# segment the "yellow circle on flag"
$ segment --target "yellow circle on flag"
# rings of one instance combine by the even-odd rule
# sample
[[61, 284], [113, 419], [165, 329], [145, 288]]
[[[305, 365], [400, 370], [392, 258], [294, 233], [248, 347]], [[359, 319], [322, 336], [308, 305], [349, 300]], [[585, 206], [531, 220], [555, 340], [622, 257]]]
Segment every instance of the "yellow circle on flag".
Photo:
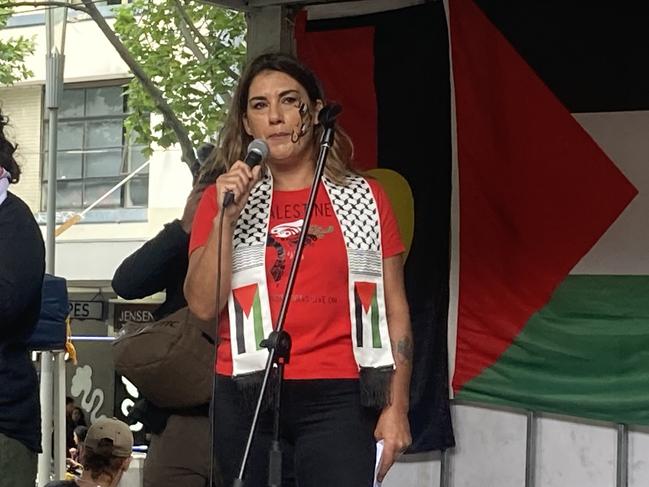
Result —
[[386, 192], [395, 214], [399, 228], [401, 237], [405, 247], [404, 261], [408, 255], [412, 242], [414, 231], [414, 200], [411, 188], [407, 180], [397, 172], [391, 169], [381, 168], [374, 168], [365, 172], [370, 176], [373, 177], [379, 181]]

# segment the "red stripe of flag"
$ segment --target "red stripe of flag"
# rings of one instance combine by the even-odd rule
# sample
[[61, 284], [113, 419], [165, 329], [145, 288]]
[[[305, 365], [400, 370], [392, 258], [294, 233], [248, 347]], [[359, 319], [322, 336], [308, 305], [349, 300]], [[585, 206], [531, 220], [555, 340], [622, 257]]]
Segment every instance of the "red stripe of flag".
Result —
[[449, 5], [457, 123], [457, 144], [460, 187], [460, 251], [459, 301], [456, 364], [453, 385], [456, 391], [496, 360], [507, 349], [533, 313], [545, 305], [556, 287], [589, 250], [638, 192], [471, 0], [453, 0]]
[[348, 133], [354, 142], [355, 158], [358, 168], [363, 170], [377, 167], [377, 108], [374, 78], [374, 27], [339, 29], [334, 31], [306, 32], [306, 11], [301, 11], [297, 18], [295, 32], [298, 56], [300, 60], [310, 67], [322, 82], [327, 99], [341, 104], [343, 111], [338, 122]]

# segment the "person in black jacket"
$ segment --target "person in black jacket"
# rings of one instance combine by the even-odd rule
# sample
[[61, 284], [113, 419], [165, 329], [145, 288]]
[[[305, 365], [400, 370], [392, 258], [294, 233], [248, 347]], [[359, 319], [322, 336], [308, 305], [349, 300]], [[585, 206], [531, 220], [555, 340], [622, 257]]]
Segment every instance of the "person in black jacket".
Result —
[[[175, 487], [181, 485], [185, 487], [205, 487], [208, 483], [209, 455], [209, 404], [185, 410], [171, 410], [159, 408], [145, 398], [134, 405], [128, 419], [140, 421], [153, 433], [144, 466], [144, 487]], [[161, 291], [166, 291], [165, 301], [153, 313], [155, 320], [159, 320], [186, 306], [183, 290], [183, 284], [187, 272], [189, 236], [195, 210], [206, 186], [201, 182], [196, 181], [187, 201], [182, 217], [167, 224], [160, 233], [123, 261], [114, 274], [112, 286], [117, 295], [125, 299], [140, 299]]]
[[40, 406], [37, 375], [29, 354], [26, 344], [37, 322], [40, 312], [42, 287], [45, 265], [45, 250], [41, 232], [28, 206], [19, 198], [7, 190], [9, 185], [18, 182], [21, 172], [13, 156], [17, 147], [6, 139], [4, 131], [7, 121], [0, 111], [0, 437], [0, 484], [21, 487], [33, 487], [37, 469], [37, 453], [41, 452]]

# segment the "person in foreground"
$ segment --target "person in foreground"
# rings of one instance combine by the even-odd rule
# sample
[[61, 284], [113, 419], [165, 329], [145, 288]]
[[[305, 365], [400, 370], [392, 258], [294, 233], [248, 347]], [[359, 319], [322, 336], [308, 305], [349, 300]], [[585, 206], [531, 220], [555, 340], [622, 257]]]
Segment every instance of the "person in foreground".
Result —
[[[321, 182], [284, 328], [292, 337], [291, 361], [286, 365], [281, 418], [284, 486], [317, 487], [368, 487], [373, 485], [377, 441], [383, 440], [384, 448], [378, 474], [379, 482], [412, 440], [407, 417], [413, 346], [403, 279], [403, 246], [388, 198], [377, 181], [364, 178], [351, 168], [352, 146], [348, 136], [338, 128]], [[255, 403], [256, 395], [268, 354], [258, 343], [271, 332], [277, 319], [313, 179], [322, 129], [317, 117], [326, 100], [314, 74], [289, 55], [265, 54], [253, 60], [242, 75], [220, 138], [215, 165], [225, 171], [202, 195], [191, 232], [189, 266], [184, 292], [190, 308], [203, 320], [219, 316], [215, 404], [215, 452], [226, 487], [237, 477]], [[272, 430], [272, 410], [264, 408], [244, 477], [246, 486], [267, 485], [268, 453]], [[265, 163], [252, 169], [242, 161], [252, 139], [264, 139], [270, 150]], [[218, 243], [222, 239], [219, 310], [216, 303]], [[235, 202], [224, 208], [222, 204], [225, 193], [232, 192]], [[222, 212], [224, 232], [220, 236], [217, 225]]]
[[29, 208], [20, 198], [8, 191], [9, 185], [19, 182], [21, 171], [13, 155], [17, 147], [7, 139], [4, 132], [7, 121], [0, 111], [0, 438], [0, 486], [23, 487], [34, 487], [37, 470], [37, 455], [41, 450], [41, 436], [39, 390], [37, 375], [27, 348], [27, 342], [35, 327], [40, 313], [42, 286], [45, 267], [45, 253], [42, 235]]
[[115, 418], [100, 418], [88, 428], [85, 440], [81, 447], [80, 457], [83, 468], [81, 476], [73, 480], [54, 481], [47, 484], [46, 487], [113, 487], [118, 486], [124, 472], [129, 468], [133, 445], [133, 436], [127, 424]]

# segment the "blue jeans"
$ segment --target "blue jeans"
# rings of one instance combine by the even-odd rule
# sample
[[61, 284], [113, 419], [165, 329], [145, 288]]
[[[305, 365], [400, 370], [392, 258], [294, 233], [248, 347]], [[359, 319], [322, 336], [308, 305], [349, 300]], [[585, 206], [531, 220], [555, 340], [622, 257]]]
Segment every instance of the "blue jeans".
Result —
[[[378, 417], [378, 411], [361, 406], [358, 380], [321, 380], [288, 380], [284, 382], [280, 427], [283, 457], [283, 476], [282, 487], [372, 487], [376, 452], [374, 431]], [[244, 398], [231, 378], [219, 375], [216, 382], [215, 417], [215, 453], [223, 479], [222, 487], [230, 487], [238, 474], [253, 414], [252, 407], [244, 405]], [[264, 487], [268, 485], [268, 454], [272, 437], [272, 410], [262, 412], [244, 475], [245, 487]]]

